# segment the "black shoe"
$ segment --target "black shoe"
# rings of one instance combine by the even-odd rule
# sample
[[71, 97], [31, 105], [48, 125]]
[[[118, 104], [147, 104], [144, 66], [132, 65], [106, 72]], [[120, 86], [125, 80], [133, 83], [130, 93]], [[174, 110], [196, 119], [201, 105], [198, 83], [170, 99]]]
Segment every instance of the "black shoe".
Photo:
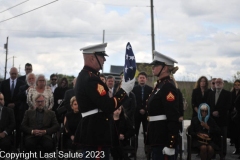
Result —
[[240, 151], [237, 149], [231, 154], [235, 155], [240, 154]]

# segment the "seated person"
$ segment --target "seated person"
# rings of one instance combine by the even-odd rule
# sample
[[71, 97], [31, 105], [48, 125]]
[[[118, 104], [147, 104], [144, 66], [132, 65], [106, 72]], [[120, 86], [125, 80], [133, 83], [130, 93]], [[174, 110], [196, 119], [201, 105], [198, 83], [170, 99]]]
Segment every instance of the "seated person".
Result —
[[53, 141], [51, 136], [52, 134], [57, 132], [59, 128], [59, 124], [58, 123], [54, 112], [50, 110], [48, 110], [45, 106], [45, 99], [44, 95], [40, 94], [38, 94], [34, 100], [36, 106], [34, 107], [35, 109], [28, 110], [26, 111], [21, 125], [23, 133], [25, 134], [24, 141], [24, 147], [25, 147], [27, 151], [36, 151], [37, 149], [36, 147], [40, 145], [42, 150], [41, 151], [45, 153], [48, 153], [53, 151], [54, 146]]
[[13, 129], [14, 131], [15, 125], [15, 119], [13, 109], [6, 107], [4, 107], [4, 96], [0, 91], [0, 150], [7, 152], [11, 149], [12, 144], [11, 143], [11, 136]]
[[213, 157], [215, 150], [217, 150], [219, 149], [219, 145], [218, 144], [219, 140], [218, 137], [220, 137], [219, 132], [220, 134], [220, 129], [215, 122], [210, 116], [210, 107], [205, 103], [201, 103], [198, 110], [198, 116], [194, 117], [191, 121], [191, 124], [188, 130], [188, 134], [191, 135], [192, 135], [192, 147], [198, 148], [200, 157], [203, 160], [211, 160], [212, 156]]
[[126, 117], [125, 116], [123, 109], [122, 111], [122, 106], [118, 108], [118, 109], [114, 111], [113, 116], [113, 120], [111, 121], [112, 139], [112, 143], [111, 154], [114, 160], [128, 159], [127, 155], [124, 155], [123, 152], [123, 147], [129, 145], [129, 137], [130, 139], [133, 135], [134, 137], [134, 129], [132, 124], [131, 126], [130, 120]]
[[65, 131], [63, 139], [64, 140], [63, 145], [64, 143], [64, 148], [67, 148], [72, 150], [76, 150], [76, 145], [74, 143], [74, 136], [77, 129], [78, 125], [80, 122], [82, 118], [80, 111], [79, 113], [78, 104], [75, 96], [73, 96], [70, 101], [70, 105], [72, 109], [72, 112], [67, 113], [65, 116], [64, 121], [64, 125]]

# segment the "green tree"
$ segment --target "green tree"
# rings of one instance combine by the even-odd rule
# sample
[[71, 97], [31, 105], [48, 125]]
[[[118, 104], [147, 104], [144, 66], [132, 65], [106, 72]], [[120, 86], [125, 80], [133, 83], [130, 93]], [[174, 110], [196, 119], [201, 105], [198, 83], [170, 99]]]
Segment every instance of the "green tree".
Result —
[[237, 80], [235, 79], [240, 79], [240, 71], [237, 71], [237, 73], [233, 75], [233, 81]]

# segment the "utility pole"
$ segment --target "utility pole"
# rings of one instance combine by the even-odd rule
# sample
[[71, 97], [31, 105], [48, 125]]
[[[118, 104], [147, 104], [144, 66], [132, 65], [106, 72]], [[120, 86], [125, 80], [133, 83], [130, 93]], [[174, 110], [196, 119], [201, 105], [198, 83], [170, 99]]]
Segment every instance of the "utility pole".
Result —
[[18, 73], [20, 74], [20, 66], [19, 64], [19, 69]]
[[6, 79], [7, 67], [7, 62], [8, 48], [8, 38], [7, 36], [7, 41], [5, 45], [4, 43], [4, 49], [6, 49], [6, 56], [5, 67], [4, 80]]
[[[104, 44], [105, 36], [105, 30], [103, 30], [103, 42]], [[102, 68], [102, 74], [103, 72], [104, 65]]]
[[13, 68], [14, 66], [14, 58], [18, 58], [15, 56], [11, 57], [13, 58]]
[[152, 45], [152, 61], [154, 58], [154, 52], [153, 52], [155, 49], [155, 41], [154, 26], [154, 22], [153, 7], [154, 7], [153, 4], [153, 0], [150, 0], [151, 6], [151, 31]]
[[105, 30], [103, 30], [103, 42], [104, 44], [105, 34]]

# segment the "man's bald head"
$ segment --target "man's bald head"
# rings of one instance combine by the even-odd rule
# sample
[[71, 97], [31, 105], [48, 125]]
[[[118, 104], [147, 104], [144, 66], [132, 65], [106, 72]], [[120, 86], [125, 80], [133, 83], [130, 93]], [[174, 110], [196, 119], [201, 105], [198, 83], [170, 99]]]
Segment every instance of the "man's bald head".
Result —
[[10, 73], [10, 77], [13, 81], [14, 80], [16, 79], [18, 75], [18, 71], [16, 67], [12, 67], [10, 70], [9, 75]]

